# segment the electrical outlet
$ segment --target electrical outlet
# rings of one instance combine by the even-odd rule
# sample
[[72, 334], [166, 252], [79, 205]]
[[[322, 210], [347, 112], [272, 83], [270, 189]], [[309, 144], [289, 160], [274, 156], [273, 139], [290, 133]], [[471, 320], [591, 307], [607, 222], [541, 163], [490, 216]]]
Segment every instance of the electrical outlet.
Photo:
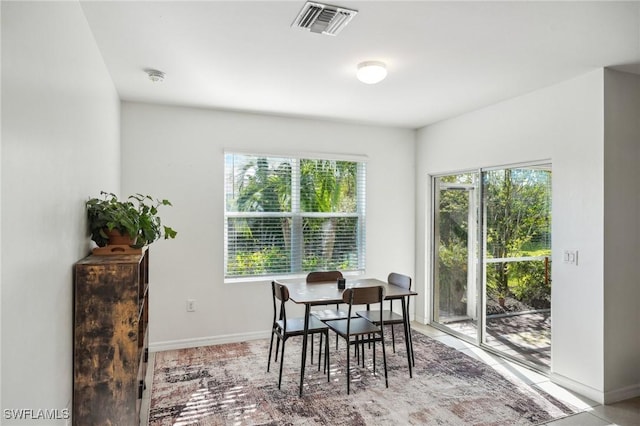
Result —
[[196, 301], [193, 299], [187, 299], [186, 304], [186, 311], [189, 312], [195, 312], [196, 310]]

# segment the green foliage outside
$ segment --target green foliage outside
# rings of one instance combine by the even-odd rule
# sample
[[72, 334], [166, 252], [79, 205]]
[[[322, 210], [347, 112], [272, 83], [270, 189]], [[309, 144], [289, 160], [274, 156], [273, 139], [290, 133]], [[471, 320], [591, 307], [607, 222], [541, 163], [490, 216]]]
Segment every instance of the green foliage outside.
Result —
[[239, 252], [234, 256], [233, 260], [228, 263], [228, 275], [233, 276], [261, 275], [276, 271], [279, 268], [288, 264], [289, 256], [282, 250], [274, 247], [270, 247], [254, 252]]
[[[551, 175], [548, 171], [532, 169], [505, 169], [483, 173], [483, 185], [485, 198], [487, 231], [486, 235], [487, 257], [502, 259], [517, 257], [529, 257], [550, 254], [550, 183]], [[550, 284], [545, 279], [545, 261], [523, 261], [513, 262], [505, 261], [494, 263], [488, 263], [486, 268], [488, 293], [498, 297], [514, 296], [527, 305], [542, 305], [550, 300]]]
[[[536, 309], [550, 308], [550, 282], [545, 277], [545, 261], [531, 261], [529, 262], [516, 262], [511, 264], [510, 273], [512, 276], [509, 285], [509, 292], [518, 300]], [[546, 277], [550, 277], [550, 266]]]
[[[439, 246], [438, 267], [439, 305], [441, 310], [450, 312], [456, 315], [464, 315], [466, 311], [466, 292], [468, 275], [468, 252], [467, 243], [469, 235], [468, 213], [469, 205], [469, 192], [464, 189], [441, 191], [439, 197]], [[473, 177], [469, 175], [446, 176], [440, 180], [444, 183], [467, 185], [473, 185]]]
[[[521, 257], [550, 257], [550, 186], [551, 172], [546, 170], [522, 168], [482, 172], [486, 232], [485, 233], [486, 259], [506, 259], [502, 261], [485, 263], [486, 282], [488, 296], [496, 300], [500, 297], [513, 297], [525, 304], [535, 308], [550, 307], [550, 262], [543, 260], [513, 261], [509, 259]], [[445, 176], [439, 180], [448, 189], [439, 193], [438, 220], [439, 243], [438, 250], [439, 255], [437, 268], [439, 289], [440, 308], [460, 316], [466, 312], [465, 298], [467, 279], [467, 247], [469, 227], [468, 218], [470, 192], [464, 189], [465, 185], [473, 188], [477, 187], [472, 174]]]

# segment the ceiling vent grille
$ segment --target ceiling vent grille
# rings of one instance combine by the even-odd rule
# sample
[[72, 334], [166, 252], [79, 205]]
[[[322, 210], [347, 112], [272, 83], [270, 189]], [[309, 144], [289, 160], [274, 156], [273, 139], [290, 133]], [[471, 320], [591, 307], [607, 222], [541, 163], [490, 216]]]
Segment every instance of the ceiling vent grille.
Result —
[[357, 11], [349, 9], [313, 2], [307, 2], [304, 6], [295, 20], [292, 24], [292, 27], [296, 27], [308, 30], [312, 32], [335, 36], [344, 28], [357, 13]]

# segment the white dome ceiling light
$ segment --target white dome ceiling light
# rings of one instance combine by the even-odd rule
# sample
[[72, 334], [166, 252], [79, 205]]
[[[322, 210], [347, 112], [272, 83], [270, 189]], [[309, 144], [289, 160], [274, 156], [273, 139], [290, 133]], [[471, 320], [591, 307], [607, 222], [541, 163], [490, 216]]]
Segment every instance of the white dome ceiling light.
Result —
[[387, 75], [387, 71], [385, 63], [378, 61], [366, 61], [359, 64], [356, 75], [358, 79], [362, 82], [366, 84], [375, 84], [383, 80]]

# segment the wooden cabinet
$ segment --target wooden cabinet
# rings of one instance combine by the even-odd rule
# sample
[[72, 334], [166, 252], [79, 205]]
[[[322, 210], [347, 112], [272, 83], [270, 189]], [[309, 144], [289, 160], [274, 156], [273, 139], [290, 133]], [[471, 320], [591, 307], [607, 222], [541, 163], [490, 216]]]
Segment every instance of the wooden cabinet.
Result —
[[148, 358], [148, 285], [149, 253], [145, 247], [141, 254], [105, 255], [91, 255], [75, 263], [74, 272], [75, 300], [74, 305], [74, 342], [73, 369], [74, 373], [73, 406], [73, 424], [79, 426], [131, 426], [139, 424], [141, 400]]

